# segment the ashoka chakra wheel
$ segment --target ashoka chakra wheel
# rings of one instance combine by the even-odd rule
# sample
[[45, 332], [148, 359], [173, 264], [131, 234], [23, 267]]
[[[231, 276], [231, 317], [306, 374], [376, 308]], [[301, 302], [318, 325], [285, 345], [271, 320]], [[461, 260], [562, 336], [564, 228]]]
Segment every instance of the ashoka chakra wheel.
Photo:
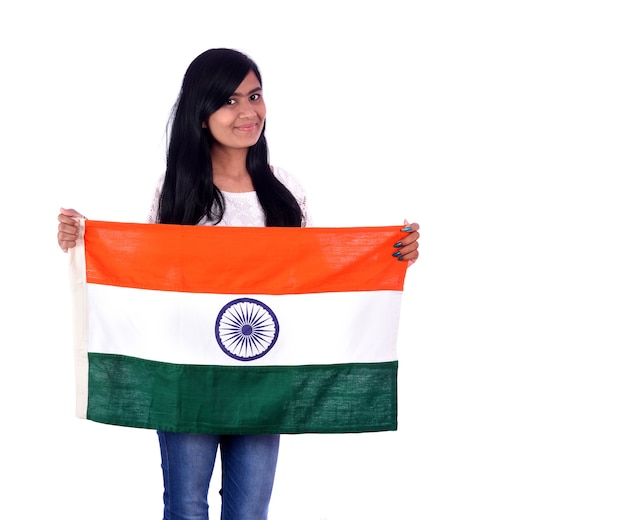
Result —
[[215, 332], [217, 341], [221, 348], [228, 356], [241, 361], [250, 361], [264, 356], [274, 345], [277, 339], [279, 331], [279, 325], [276, 316], [272, 310], [262, 302], [251, 298], [240, 298], [230, 302], [222, 308], [217, 317], [215, 325]]

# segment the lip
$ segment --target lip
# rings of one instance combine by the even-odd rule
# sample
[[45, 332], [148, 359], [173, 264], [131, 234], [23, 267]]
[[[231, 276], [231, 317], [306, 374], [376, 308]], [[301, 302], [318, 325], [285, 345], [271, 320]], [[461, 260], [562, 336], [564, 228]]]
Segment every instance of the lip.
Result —
[[259, 124], [255, 123], [251, 123], [249, 124], [242, 125], [234, 127], [241, 132], [252, 132], [256, 130]]

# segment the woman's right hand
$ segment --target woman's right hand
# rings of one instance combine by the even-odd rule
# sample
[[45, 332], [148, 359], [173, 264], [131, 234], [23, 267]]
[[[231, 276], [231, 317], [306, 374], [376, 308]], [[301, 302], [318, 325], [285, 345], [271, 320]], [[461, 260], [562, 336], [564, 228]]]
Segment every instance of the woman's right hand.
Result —
[[85, 218], [82, 214], [72, 209], [67, 209], [61, 208], [58, 217], [59, 224], [57, 237], [59, 246], [65, 253], [71, 248], [75, 248], [79, 230], [79, 223], [78, 219]]

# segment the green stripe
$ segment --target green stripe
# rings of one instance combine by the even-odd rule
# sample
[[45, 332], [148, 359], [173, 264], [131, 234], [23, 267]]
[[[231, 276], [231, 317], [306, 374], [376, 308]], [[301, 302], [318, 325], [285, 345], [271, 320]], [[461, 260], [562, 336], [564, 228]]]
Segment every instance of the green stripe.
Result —
[[89, 353], [89, 394], [87, 418], [93, 421], [124, 426], [182, 432], [227, 434], [280, 433], [340, 433], [397, 430], [397, 361], [381, 363], [293, 366], [207, 366], [170, 364], [117, 355]]

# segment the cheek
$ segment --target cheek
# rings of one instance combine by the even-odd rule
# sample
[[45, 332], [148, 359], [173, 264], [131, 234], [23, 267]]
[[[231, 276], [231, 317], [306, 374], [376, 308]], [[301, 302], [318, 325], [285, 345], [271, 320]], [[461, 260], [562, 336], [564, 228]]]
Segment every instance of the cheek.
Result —
[[213, 136], [218, 135], [223, 129], [225, 124], [222, 117], [221, 119], [218, 115], [214, 114], [208, 118], [208, 128], [210, 132]]
[[266, 107], [264, 102], [260, 104], [257, 109], [257, 113], [260, 118], [264, 120], [266, 116]]

